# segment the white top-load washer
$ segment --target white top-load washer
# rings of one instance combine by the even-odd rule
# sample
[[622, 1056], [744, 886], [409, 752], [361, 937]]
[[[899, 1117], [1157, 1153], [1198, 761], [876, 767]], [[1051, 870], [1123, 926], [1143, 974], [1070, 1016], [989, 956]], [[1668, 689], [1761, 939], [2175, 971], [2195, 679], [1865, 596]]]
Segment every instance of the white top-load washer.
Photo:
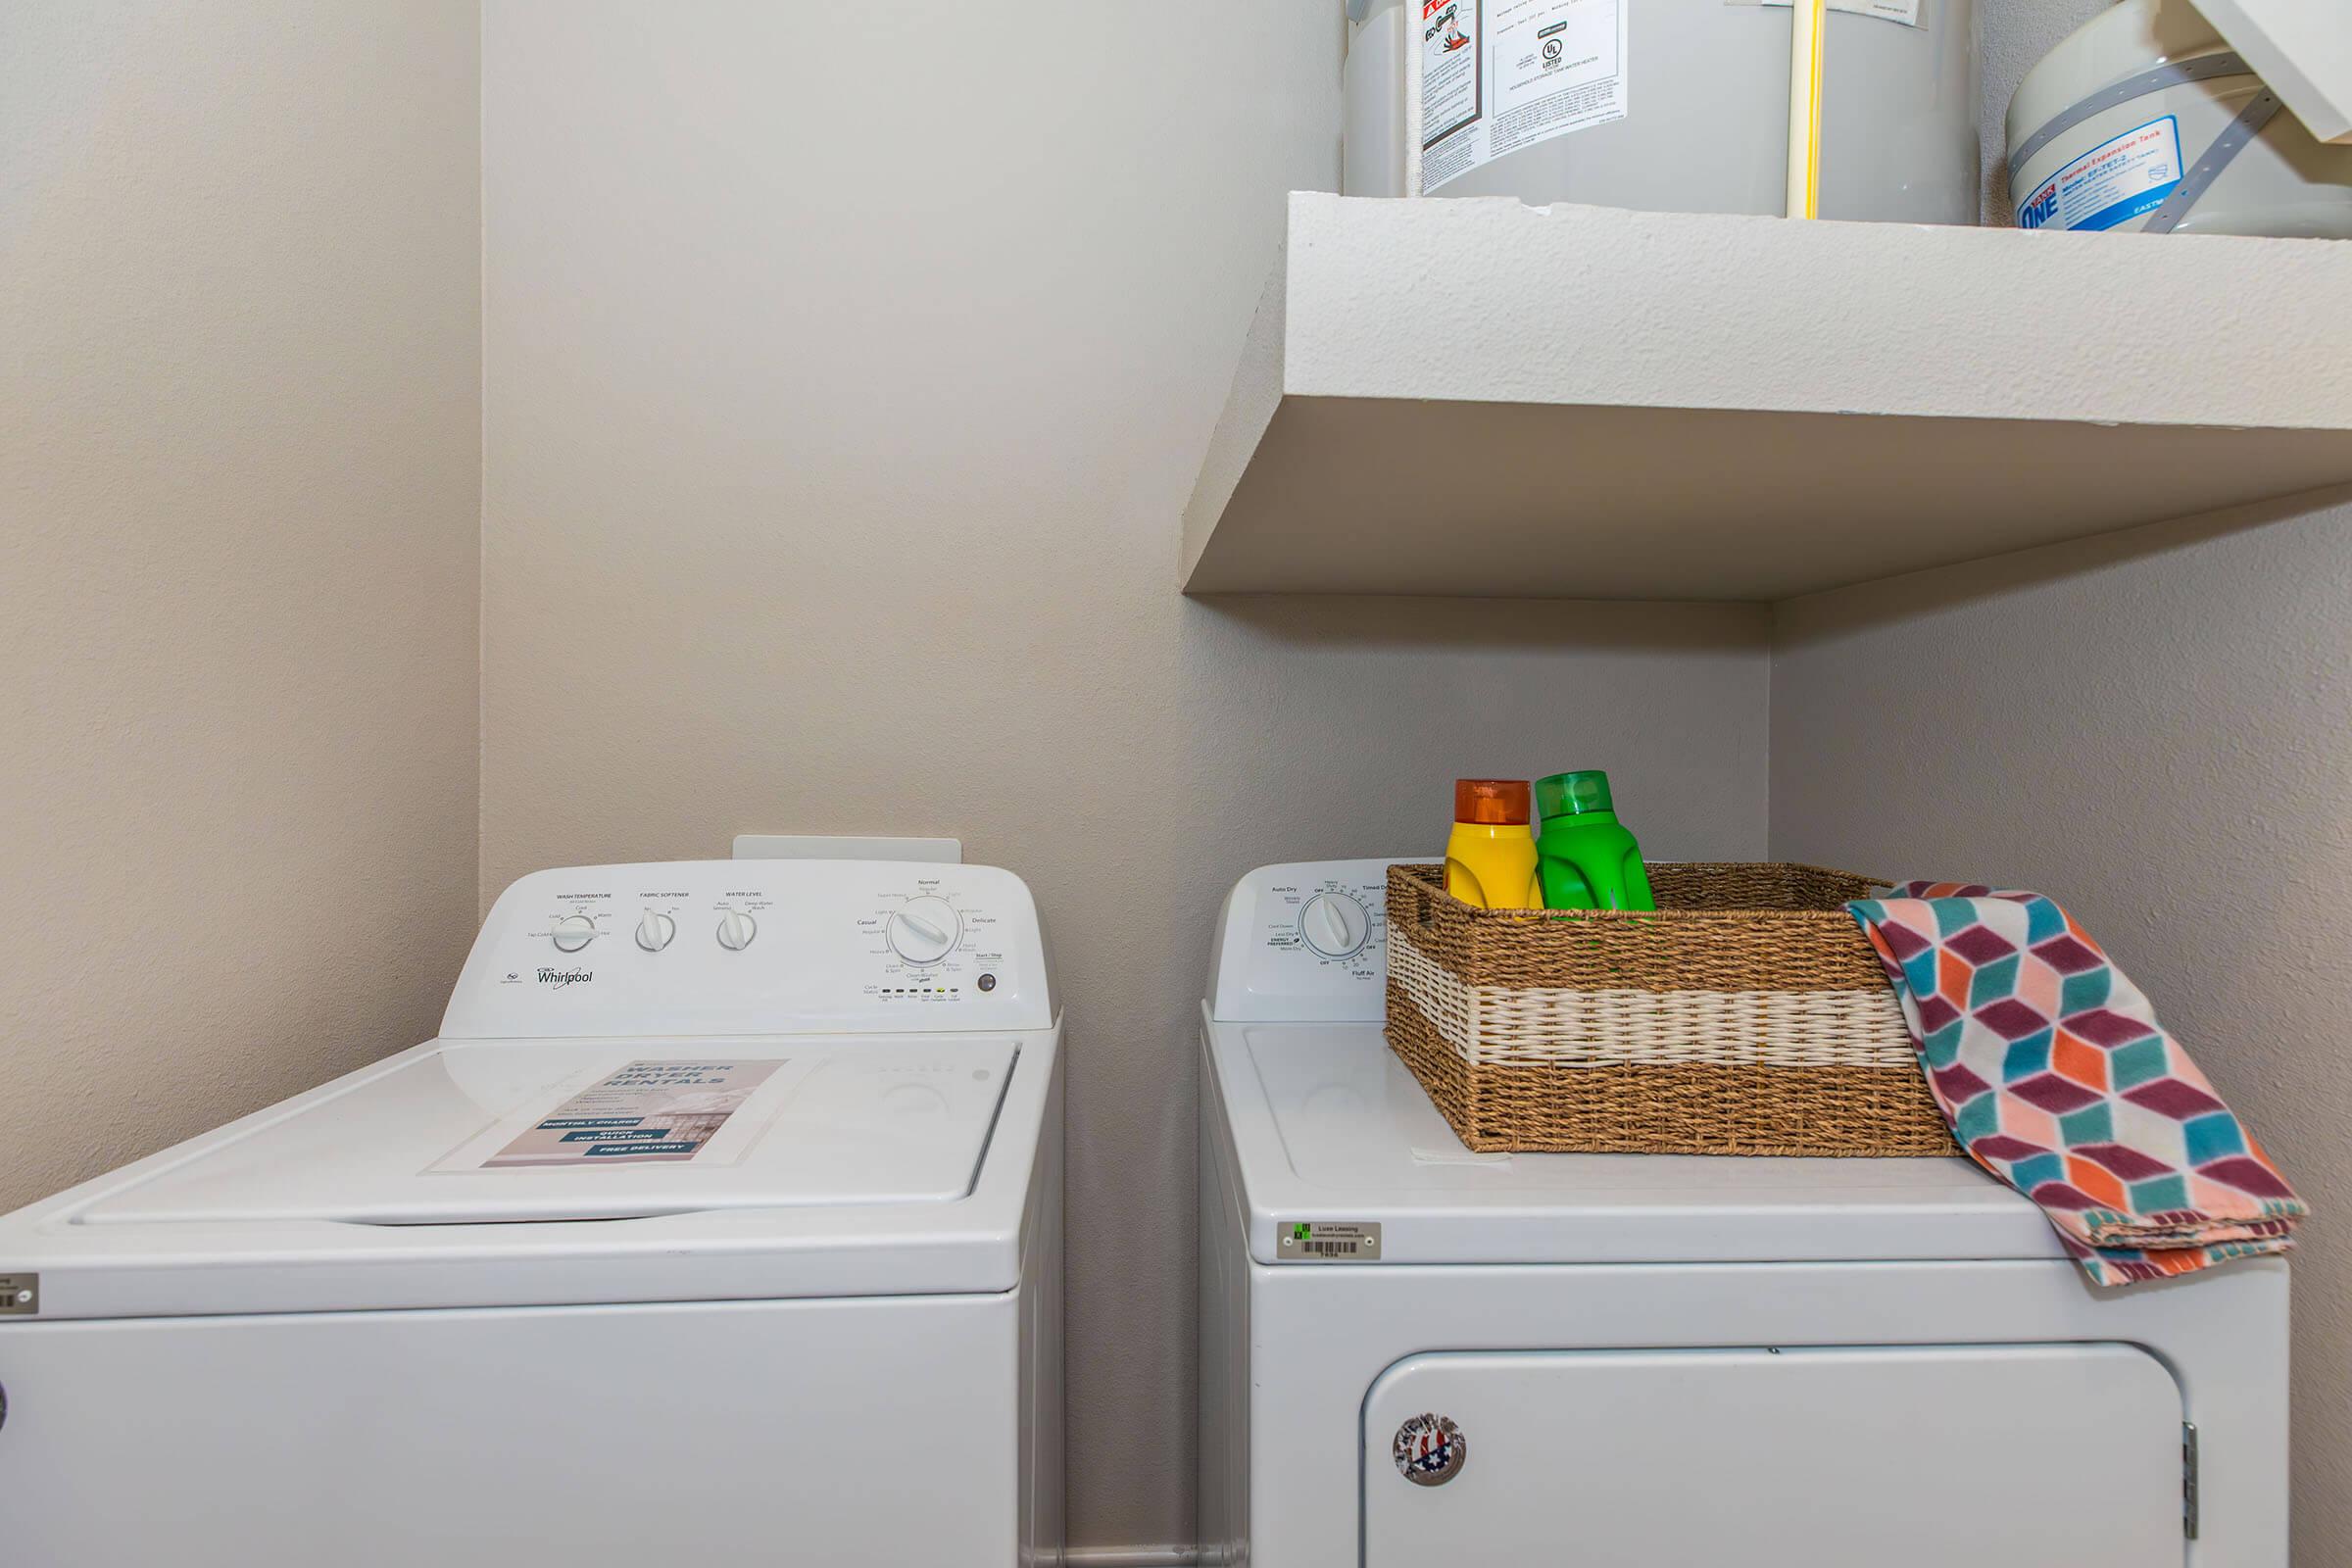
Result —
[[437, 1039], [0, 1220], [0, 1561], [38, 1568], [146, 1564], [479, 1568], [567, 1562], [970, 1564], [1049, 1561], [1061, 1544], [1061, 1032], [1034, 903], [1017, 877], [981, 865], [780, 860], [662, 863], [552, 870], [523, 877], [499, 899], [464, 969]]
[[1471, 1154], [1383, 1041], [1386, 859], [1267, 866], [1241, 879], [1221, 916], [1201, 1032], [1200, 1527], [1206, 1559], [1271, 1568], [1572, 1562], [1596, 1568], [2281, 1568], [2286, 1559], [2287, 1268], [2257, 1259], [2179, 1281], [2102, 1293], [2063, 1256], [2039, 1211], [1964, 1160]]

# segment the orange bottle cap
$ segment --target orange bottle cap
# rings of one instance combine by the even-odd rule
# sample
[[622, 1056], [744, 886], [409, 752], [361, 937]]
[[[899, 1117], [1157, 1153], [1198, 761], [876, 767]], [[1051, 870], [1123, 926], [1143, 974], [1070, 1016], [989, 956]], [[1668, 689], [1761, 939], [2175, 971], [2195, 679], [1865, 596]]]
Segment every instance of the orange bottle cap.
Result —
[[1531, 798], [1529, 782], [1521, 780], [1457, 779], [1455, 787], [1455, 818], [1457, 822], [1485, 825], [1528, 825], [1531, 821]]

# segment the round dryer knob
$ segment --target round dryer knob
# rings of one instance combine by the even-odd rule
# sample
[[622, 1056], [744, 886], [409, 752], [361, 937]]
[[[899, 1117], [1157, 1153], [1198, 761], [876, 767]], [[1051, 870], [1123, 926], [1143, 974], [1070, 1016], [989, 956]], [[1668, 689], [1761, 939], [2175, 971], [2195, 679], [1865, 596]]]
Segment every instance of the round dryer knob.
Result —
[[959, 935], [959, 916], [954, 907], [940, 898], [927, 897], [911, 900], [890, 918], [887, 937], [894, 952], [905, 961], [920, 965], [938, 962], [952, 951]]
[[554, 922], [551, 934], [554, 945], [559, 951], [569, 954], [578, 952], [587, 947], [597, 934], [593, 919], [587, 915], [573, 914], [561, 917]]
[[1370, 935], [1370, 916], [1362, 904], [1353, 896], [1327, 891], [1310, 900], [1300, 914], [1300, 935], [1306, 946], [1320, 956], [1335, 959], [1352, 956], [1364, 947]]
[[739, 911], [729, 911], [723, 915], [717, 926], [717, 939], [721, 947], [731, 951], [741, 951], [749, 947], [757, 935], [757, 923], [752, 915]]
[[635, 939], [638, 946], [648, 952], [661, 952], [670, 944], [675, 935], [675, 922], [669, 915], [646, 909], [636, 929]]

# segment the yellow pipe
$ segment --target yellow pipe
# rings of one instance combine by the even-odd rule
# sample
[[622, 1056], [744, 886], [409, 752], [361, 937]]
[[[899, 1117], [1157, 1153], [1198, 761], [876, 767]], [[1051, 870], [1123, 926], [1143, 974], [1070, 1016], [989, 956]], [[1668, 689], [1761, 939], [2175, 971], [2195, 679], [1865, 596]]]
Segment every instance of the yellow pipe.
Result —
[[1788, 169], [1787, 216], [1813, 219], [1819, 217], [1819, 201], [1826, 0], [1794, 0], [1792, 7], [1792, 34]]

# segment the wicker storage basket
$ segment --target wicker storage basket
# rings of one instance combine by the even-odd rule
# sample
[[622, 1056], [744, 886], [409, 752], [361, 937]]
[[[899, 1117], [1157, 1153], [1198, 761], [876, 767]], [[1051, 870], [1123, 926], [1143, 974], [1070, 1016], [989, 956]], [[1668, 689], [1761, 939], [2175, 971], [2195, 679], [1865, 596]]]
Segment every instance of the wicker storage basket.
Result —
[[1484, 910], [1446, 895], [1442, 866], [1393, 865], [1389, 874], [1387, 1038], [1468, 1148], [1477, 1151], [1789, 1155], [1933, 1155], [1958, 1152], [1927, 1089], [1910, 1037], [1877, 956], [1841, 905], [1886, 886], [1860, 875], [1796, 864], [1655, 864], [1649, 868], [1659, 912]]

